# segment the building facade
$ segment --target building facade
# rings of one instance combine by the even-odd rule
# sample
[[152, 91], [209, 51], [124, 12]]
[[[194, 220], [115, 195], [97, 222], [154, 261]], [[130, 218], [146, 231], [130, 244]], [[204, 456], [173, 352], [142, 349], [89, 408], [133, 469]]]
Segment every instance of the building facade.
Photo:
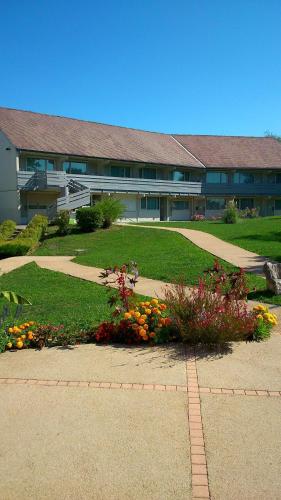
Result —
[[74, 210], [79, 207], [91, 204], [105, 196], [116, 196], [125, 204], [124, 221], [188, 220], [196, 214], [202, 214], [209, 218], [221, 215], [228, 200], [235, 199], [239, 208], [258, 208], [261, 215], [281, 215], [281, 143], [272, 137], [246, 137], [171, 135], [124, 128], [67, 118], [5, 108], [0, 108], [0, 221], [9, 218], [25, 224], [38, 212], [52, 218], [61, 209]]

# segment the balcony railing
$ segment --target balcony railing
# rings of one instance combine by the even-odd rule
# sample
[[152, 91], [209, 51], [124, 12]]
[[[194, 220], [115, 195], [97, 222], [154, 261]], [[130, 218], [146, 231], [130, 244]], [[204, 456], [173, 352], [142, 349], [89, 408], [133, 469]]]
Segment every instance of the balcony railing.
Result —
[[202, 185], [202, 194], [207, 195], [227, 195], [227, 196], [231, 195], [240, 196], [238, 195], [252, 196], [257, 195], [255, 196], [272, 195], [281, 195], [281, 184], [262, 183], [246, 184], [238, 184], [234, 183], [228, 184], [209, 184], [211, 183]]
[[[53, 187], [65, 187], [73, 181], [89, 189], [93, 193], [111, 192], [120, 193], [137, 193], [161, 195], [207, 195], [214, 196], [218, 195], [222, 196], [241, 195], [248, 196], [261, 195], [276, 195], [281, 196], [281, 184], [269, 184], [265, 183], [253, 184], [207, 184], [203, 182], [184, 182], [168, 180], [155, 180], [135, 178], [124, 178], [107, 176], [67, 174], [62, 171], [47, 172], [45, 176], [45, 189]], [[35, 172], [18, 171], [18, 189], [33, 190], [42, 189], [42, 179], [40, 176], [40, 186]]]

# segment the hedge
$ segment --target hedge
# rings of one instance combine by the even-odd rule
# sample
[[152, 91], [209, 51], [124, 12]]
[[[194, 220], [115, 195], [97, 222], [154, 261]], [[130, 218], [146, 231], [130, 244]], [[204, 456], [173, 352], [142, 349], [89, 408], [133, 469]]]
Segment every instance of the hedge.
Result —
[[76, 220], [79, 227], [83, 232], [90, 232], [94, 231], [102, 226], [104, 221], [102, 210], [97, 206], [79, 208], [76, 213]]
[[41, 238], [44, 234], [48, 225], [48, 220], [45, 216], [39, 215], [35, 215], [27, 226], [14, 240], [8, 241], [0, 240], [0, 256], [1, 258], [18, 256], [25, 255], [32, 249], [35, 248]]

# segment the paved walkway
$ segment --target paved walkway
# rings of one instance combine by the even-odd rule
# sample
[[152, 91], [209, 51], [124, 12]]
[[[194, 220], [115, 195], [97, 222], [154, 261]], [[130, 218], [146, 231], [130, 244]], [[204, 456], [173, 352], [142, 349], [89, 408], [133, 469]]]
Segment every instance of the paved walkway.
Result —
[[207, 251], [216, 257], [220, 258], [238, 267], [245, 269], [245, 271], [263, 275], [263, 266], [267, 259], [264, 257], [249, 251], [245, 250], [240, 247], [224, 241], [208, 233], [201, 231], [181, 228], [158, 226], [152, 226], [137, 224], [130, 224], [130, 226], [171, 231], [179, 233], [199, 247]]
[[69, 349], [61, 348], [7, 352], [1, 356], [0, 371], [0, 396], [3, 403], [0, 407], [1, 442], [0, 465], [1, 498], [12, 500], [44, 499], [143, 500], [184, 499], [249, 500], [280, 499], [281, 483], [280, 471], [281, 461], [280, 417], [281, 407], [281, 336], [274, 335], [267, 343], [243, 343], [230, 346], [228, 351], [185, 351], [181, 345], [165, 347], [135, 347], [84, 345]]

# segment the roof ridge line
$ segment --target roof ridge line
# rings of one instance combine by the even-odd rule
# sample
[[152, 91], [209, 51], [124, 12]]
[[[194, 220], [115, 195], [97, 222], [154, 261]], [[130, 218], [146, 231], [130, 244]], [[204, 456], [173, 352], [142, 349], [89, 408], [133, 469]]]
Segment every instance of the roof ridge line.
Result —
[[198, 158], [192, 153], [183, 145], [171, 134], [172, 135], [170, 135], [173, 140], [181, 147], [190, 155], [197, 161], [206, 169], [206, 167], [199, 158]]
[[115, 125], [102, 122], [95, 121], [72, 117], [47, 113], [43, 113], [25, 109], [12, 108], [3, 106], [0, 106], [0, 109], [20, 112], [27, 113], [31, 113], [35, 115], [47, 116], [47, 117], [64, 119], [76, 121], [80, 122], [93, 124], [106, 126], [109, 127], [119, 128], [128, 130], [132, 130], [140, 132], [143, 132], [151, 134], [157, 134], [166, 136], [170, 136], [171, 134], [164, 132], [146, 130], [138, 128], [131, 127], [120, 125]]

